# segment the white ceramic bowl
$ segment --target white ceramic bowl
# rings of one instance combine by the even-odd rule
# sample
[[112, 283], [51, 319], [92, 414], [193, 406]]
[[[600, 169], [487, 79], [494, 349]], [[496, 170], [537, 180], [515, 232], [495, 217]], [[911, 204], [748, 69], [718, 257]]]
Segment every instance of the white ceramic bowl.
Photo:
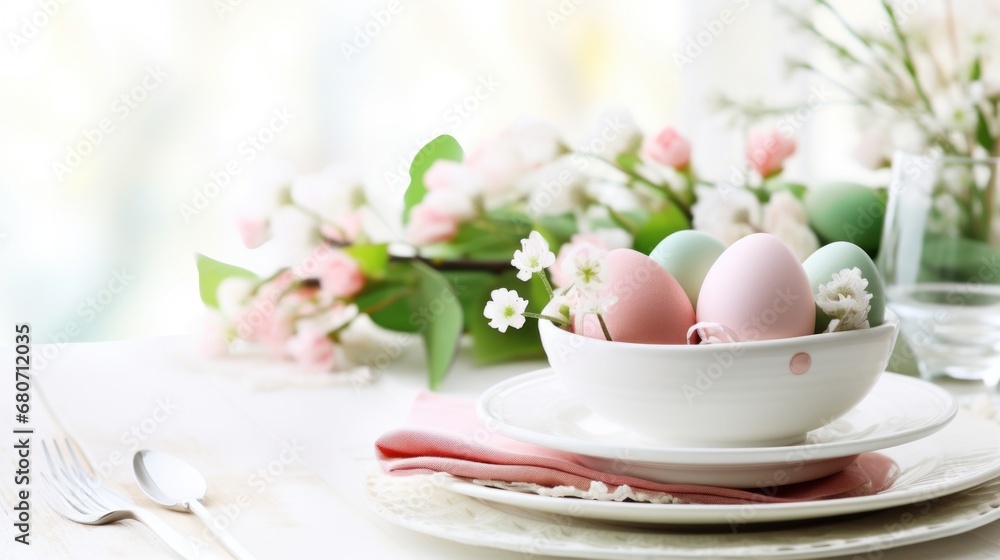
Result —
[[898, 318], [887, 309], [884, 323], [871, 329], [805, 336], [787, 339], [693, 346], [639, 344], [608, 341], [581, 336], [561, 329], [546, 320], [538, 322], [542, 343], [549, 361], [558, 378], [583, 403], [599, 415], [655, 443], [682, 447], [752, 447], [790, 445], [803, 441], [806, 433], [829, 423], [849, 411], [867, 395], [888, 363], [899, 327]]

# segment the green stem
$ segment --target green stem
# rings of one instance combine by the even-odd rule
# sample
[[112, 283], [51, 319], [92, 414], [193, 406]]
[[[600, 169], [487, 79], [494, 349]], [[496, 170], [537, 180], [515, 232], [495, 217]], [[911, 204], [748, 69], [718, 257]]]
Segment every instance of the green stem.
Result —
[[691, 164], [689, 162], [688, 166], [683, 169], [679, 172], [685, 182], [685, 201], [689, 206], [693, 204], [696, 198], [694, 188], [695, 184], [697, 180]]
[[384, 309], [401, 299], [409, 296], [416, 292], [416, 288], [412, 288], [399, 292], [391, 297], [383, 299], [363, 309], [359, 309], [359, 314], [368, 314], [375, 313]]
[[608, 212], [611, 218], [620, 226], [634, 236], [638, 233], [638, 226], [630, 219], [622, 213], [607, 205], [602, 205]]
[[[815, 0], [824, 7], [837, 19], [841, 26], [857, 40], [862, 45], [869, 49], [873, 58], [886, 74], [890, 76], [895, 83], [901, 86], [902, 82], [898, 75], [892, 69], [882, 58], [869, 47], [869, 42], [856, 31], [853, 26], [849, 24], [840, 12], [836, 9], [826, 0]], [[857, 62], [863, 65], [864, 63], [852, 56]]]
[[544, 287], [550, 300], [554, 299], [554, 293], [549, 281], [545, 272], [543, 270], [536, 273], [541, 280]]
[[[998, 167], [994, 160], [991, 164], [991, 176], [983, 194], [982, 205], [983, 206], [981, 239], [986, 242], [989, 242], [991, 230], [991, 223], [995, 210], [997, 191], [1000, 187], [1000, 173], [998, 173]], [[1000, 142], [995, 142], [991, 155], [994, 158], [1000, 156]]]
[[531, 312], [524, 312], [523, 315], [530, 318], [541, 319], [547, 320], [554, 323], [566, 326], [569, 326], [569, 322], [563, 319], [543, 314], [538, 314]]
[[653, 189], [666, 197], [669, 201], [675, 205], [690, 219], [691, 215], [689, 205], [680, 200], [669, 186], [660, 186], [653, 183], [644, 177], [632, 171], [627, 170], [623, 170], [633, 181], [641, 183]]
[[596, 314], [602, 329], [604, 335], [608, 341], [612, 341], [612, 339], [606, 324], [603, 317], [601, 313]]
[[[668, 187], [657, 185], [632, 170], [624, 168], [616, 163], [594, 154], [586, 152], [574, 152], [575, 154], [601, 162], [623, 173], [633, 182], [641, 183], [646, 186], [663, 195], [685, 213], [686, 217], [691, 218], [690, 207], [679, 199], [676, 194]], [[637, 230], [632, 230], [633, 235]]]
[[[419, 261], [436, 270], [443, 271], [482, 271], [496, 273], [510, 271], [511, 265], [509, 260], [503, 261], [463, 259], [448, 259], [424, 257], [418, 254], [413, 256], [389, 255], [389, 261], [397, 262]], [[354, 243], [345, 243], [326, 238], [324, 242], [331, 246], [340, 248], [352, 246]], [[265, 282], [276, 277], [287, 269], [281, 269]], [[415, 251], [419, 248], [414, 247]]]
[[881, 4], [889, 19], [895, 36], [900, 45], [901, 50], [903, 57], [903, 64], [912, 80], [917, 94], [921, 100], [929, 114], [933, 115], [933, 108], [918, 78], [908, 42], [894, 14], [894, 10], [887, 0], [881, 0]]

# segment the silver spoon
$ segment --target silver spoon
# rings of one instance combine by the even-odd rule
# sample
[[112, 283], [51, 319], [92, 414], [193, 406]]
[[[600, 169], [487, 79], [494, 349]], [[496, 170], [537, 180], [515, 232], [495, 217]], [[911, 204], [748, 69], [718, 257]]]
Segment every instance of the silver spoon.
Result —
[[136, 481], [146, 495], [159, 505], [178, 511], [189, 511], [198, 516], [232, 555], [239, 560], [254, 560], [253, 556], [220, 525], [216, 518], [209, 512], [201, 501], [207, 491], [207, 481], [194, 467], [177, 457], [161, 452], [149, 450], [138, 450], [133, 457], [133, 470]]

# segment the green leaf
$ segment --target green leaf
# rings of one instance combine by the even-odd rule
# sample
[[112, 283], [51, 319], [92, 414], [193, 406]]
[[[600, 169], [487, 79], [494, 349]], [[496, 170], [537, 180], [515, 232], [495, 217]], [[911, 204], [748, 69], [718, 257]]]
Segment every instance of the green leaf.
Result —
[[468, 222], [460, 225], [455, 237], [448, 243], [458, 255], [484, 260], [510, 260], [513, 253], [520, 246], [519, 241], [522, 236], [518, 231], [512, 230], [499, 232], [492, 228], [483, 227], [472, 222]]
[[486, 213], [487, 219], [494, 223], [501, 223], [507, 226], [512, 226], [519, 234], [523, 232], [523, 237], [526, 237], [532, 225], [532, 218], [525, 212], [506, 207], [491, 210]]
[[981, 76], [981, 58], [978, 56], [976, 56], [973, 61], [970, 71], [969, 80], [970, 82], [974, 82], [980, 80]]
[[673, 233], [690, 228], [690, 223], [682, 211], [672, 204], [664, 209], [650, 216], [645, 222], [640, 225], [632, 243], [634, 249], [648, 255], [662, 239]]
[[368, 314], [375, 323], [384, 328], [395, 331], [414, 333], [418, 331], [417, 325], [410, 321], [411, 309], [411, 300], [417, 292], [419, 279], [410, 262], [389, 262], [386, 267], [383, 278], [367, 282], [364, 288], [354, 299], [360, 311]]
[[373, 286], [366, 286], [365, 290], [354, 299], [360, 311], [368, 314], [374, 323], [384, 328], [395, 331], [412, 333], [418, 331], [417, 325], [410, 321], [411, 299], [417, 291], [415, 285], [383, 282]]
[[418, 291], [411, 300], [412, 305], [410, 317], [410, 322], [415, 325], [423, 337], [429, 374], [429, 385], [432, 390], [437, 388], [452, 363], [463, 328], [463, 310], [458, 298], [448, 281], [437, 271], [417, 260], [411, 263], [419, 278]]
[[465, 328], [469, 329], [470, 325], [484, 319], [483, 312], [486, 302], [489, 298], [489, 291], [499, 283], [500, 275], [488, 271], [456, 270], [440, 272], [451, 285], [458, 298], [463, 310]]
[[976, 106], [977, 122], [976, 132], [977, 142], [985, 149], [991, 153], [995, 144], [995, 140], [991, 134], [988, 122], [980, 107]]
[[423, 180], [424, 175], [434, 162], [441, 159], [456, 161], [461, 161], [463, 156], [462, 148], [456, 140], [450, 135], [440, 135], [432, 140], [417, 152], [410, 167], [410, 183], [404, 194], [404, 211], [403, 220], [404, 224], [408, 222], [412, 208], [421, 201], [428, 192]]
[[363, 273], [367, 278], [376, 279], [380, 279], [384, 277], [388, 263], [388, 251], [386, 243], [377, 245], [354, 245], [343, 248], [344, 251], [357, 261]]
[[196, 254], [196, 260], [199, 277], [199, 286], [200, 296], [205, 305], [218, 309], [217, 290], [222, 281], [231, 277], [241, 277], [256, 281], [258, 277], [254, 273], [242, 268], [217, 261], [201, 254]]

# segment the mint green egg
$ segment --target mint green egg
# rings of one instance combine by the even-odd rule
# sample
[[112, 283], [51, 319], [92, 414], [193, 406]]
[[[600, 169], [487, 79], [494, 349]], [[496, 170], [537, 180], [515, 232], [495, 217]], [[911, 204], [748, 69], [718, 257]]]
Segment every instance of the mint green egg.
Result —
[[[870, 301], [871, 308], [868, 316], [869, 326], [874, 327], [879, 325], [884, 321], [885, 311], [885, 288], [882, 276], [867, 253], [858, 246], [847, 242], [835, 242], [820, 248], [804, 261], [803, 265], [812, 286], [814, 295], [819, 294], [819, 286], [830, 282], [834, 274], [845, 269], [858, 268], [863, 278], [869, 281], [866, 291], [873, 295]], [[816, 319], [816, 333], [824, 332], [832, 319], [817, 306]]]
[[885, 189], [874, 189], [859, 184], [847, 182], [834, 182], [817, 186], [806, 191], [804, 198], [804, 204], [810, 224], [824, 243], [843, 241], [854, 243], [872, 256], [877, 254], [881, 239], [885, 212], [887, 195]]
[[692, 230], [682, 230], [667, 236], [650, 252], [650, 257], [669, 272], [685, 291], [693, 306], [696, 306], [700, 290], [705, 277], [711, 267], [726, 248], [722, 242], [703, 232]]

